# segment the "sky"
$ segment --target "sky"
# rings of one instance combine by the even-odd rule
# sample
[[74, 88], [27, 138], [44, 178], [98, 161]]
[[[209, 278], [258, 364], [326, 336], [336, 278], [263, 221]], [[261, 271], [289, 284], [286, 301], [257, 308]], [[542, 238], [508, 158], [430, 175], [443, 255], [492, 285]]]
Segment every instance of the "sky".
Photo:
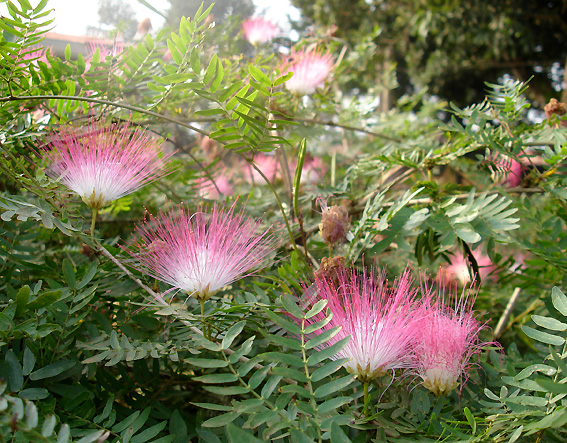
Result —
[[[80, 36], [86, 33], [87, 26], [97, 26], [99, 18], [98, 14], [99, 0], [49, 0], [48, 8], [55, 9], [55, 19], [53, 31], [57, 33]], [[253, 0], [257, 8], [257, 12], [276, 23], [284, 30], [289, 29], [287, 15], [291, 14], [292, 18], [297, 19], [300, 13], [291, 6], [289, 0]], [[123, 0], [131, 5], [136, 13], [136, 17], [139, 21], [149, 16], [154, 30], [159, 29], [163, 22], [163, 18], [135, 0]], [[166, 0], [148, 0], [148, 2], [158, 10], [165, 11], [170, 3]], [[5, 4], [0, 4], [0, 14], [5, 15], [7, 11]], [[37, 1], [32, 1], [31, 4], [37, 4]]]

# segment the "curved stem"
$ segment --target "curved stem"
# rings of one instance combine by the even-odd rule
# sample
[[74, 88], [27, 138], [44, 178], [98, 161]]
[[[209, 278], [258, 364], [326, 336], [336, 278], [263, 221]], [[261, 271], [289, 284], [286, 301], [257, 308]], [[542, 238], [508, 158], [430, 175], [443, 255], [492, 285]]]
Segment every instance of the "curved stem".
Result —
[[130, 110], [130, 111], [142, 113], [162, 119], [190, 129], [203, 135], [209, 135], [209, 133], [189, 124], [168, 116], [151, 111], [146, 109], [131, 105], [113, 102], [108, 100], [77, 96], [51, 95], [38, 95], [36, 96], [14, 96], [0, 97], [0, 103], [4, 102], [17, 101], [48, 100], [54, 99], [57, 100], [73, 100], [93, 103], [112, 106]]
[[388, 136], [361, 128], [341, 124], [330, 121], [323, 121], [315, 119], [293, 117], [292, 120], [298, 122], [321, 125], [340, 128], [345, 129], [350, 131], [354, 131], [363, 133], [387, 140], [393, 142], [400, 143], [403, 141], [398, 138]]
[[292, 246], [296, 252], [300, 252], [296, 246], [295, 241], [285, 210], [277, 192], [277, 191], [273, 185], [270, 181], [260, 169], [255, 165], [253, 161], [246, 159], [251, 166], [258, 172], [270, 188], [275, 197], [283, 217], [291, 242]]

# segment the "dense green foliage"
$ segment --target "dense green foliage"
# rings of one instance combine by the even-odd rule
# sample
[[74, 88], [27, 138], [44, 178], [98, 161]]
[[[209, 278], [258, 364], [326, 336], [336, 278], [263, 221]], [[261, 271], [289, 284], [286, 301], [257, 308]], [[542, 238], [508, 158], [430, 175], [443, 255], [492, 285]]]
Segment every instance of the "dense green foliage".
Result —
[[[294, 442], [435, 441], [566, 441], [567, 298], [559, 288], [566, 286], [567, 252], [566, 131], [557, 115], [538, 123], [527, 118], [529, 85], [516, 81], [487, 85], [484, 101], [463, 108], [419, 95], [404, 95], [389, 112], [377, 115], [375, 97], [348, 94], [361, 62], [347, 51], [327, 83], [310, 97], [293, 97], [283, 86], [290, 76], [281, 71], [277, 44], [257, 47], [253, 59], [239, 52], [245, 43], [234, 35], [238, 24], [210, 27], [205, 8], [116, 55], [66, 53], [64, 59], [48, 54], [45, 60], [32, 57], [49, 26], [47, 0], [34, 8], [25, 0], [7, 3], [11, 16], [0, 18], [0, 212], [0, 440], [19, 442], [149, 442], [290, 441]], [[326, 311], [324, 302], [305, 308], [306, 289], [324, 257], [340, 255], [359, 268], [374, 262], [394, 277], [412, 261], [414, 273], [436, 274], [440, 266], [465, 256], [471, 275], [485, 275], [478, 257], [488, 255], [491, 273], [482, 280], [475, 307], [478, 316], [492, 327], [482, 332], [489, 343], [513, 293], [520, 295], [498, 336], [502, 348], [490, 346], [472, 363], [466, 383], [446, 397], [434, 398], [415, 378], [386, 376], [370, 386], [371, 413], [363, 414], [363, 385], [342, 367], [344, 360], [329, 360], [347, 341], [324, 347], [334, 332], [313, 336], [328, 320], [312, 324], [308, 320]], [[235, 195], [217, 198], [242, 206], [280, 236], [276, 259], [265, 269], [232, 284], [206, 301], [203, 315], [196, 299], [179, 293], [164, 300], [168, 286], [131, 268], [122, 248], [133, 240], [132, 233], [147, 215], [182, 203], [193, 210], [209, 204], [221, 175], [228, 176]], [[89, 235], [91, 213], [77, 196], [47, 174], [40, 154], [47, 136], [66, 124], [79, 125], [94, 117], [146, 126], [174, 153], [175, 172], [99, 211], [94, 238]], [[342, 204], [351, 216], [348, 243], [330, 249], [318, 232], [321, 215], [318, 198]], [[506, 183], [502, 160], [524, 162], [521, 180], [512, 187]], [[279, 161], [278, 172], [259, 174], [261, 157]], [[342, 43], [329, 39], [318, 43], [338, 58]], [[307, 165], [316, 158], [324, 165], [315, 175]], [[261, 176], [256, 181], [246, 179], [254, 170]]]
[[489, 2], [446, 0], [409, 1], [405, 0], [358, 0], [349, 2], [347, 8], [342, 0], [291, 0], [302, 12], [302, 18], [296, 26], [314, 25], [323, 31], [336, 26], [335, 38], [352, 49], [351, 57], [360, 59], [353, 72], [351, 86], [362, 88], [376, 88], [376, 84], [383, 88], [394, 89], [399, 85], [400, 89], [392, 92], [398, 96], [411, 91], [427, 88], [429, 92], [462, 105], [483, 99], [484, 81], [495, 82], [504, 75], [512, 75], [523, 82], [532, 78], [528, 94], [542, 106], [556, 93], [567, 55], [565, 42], [567, 15], [564, 2], [530, 0]]

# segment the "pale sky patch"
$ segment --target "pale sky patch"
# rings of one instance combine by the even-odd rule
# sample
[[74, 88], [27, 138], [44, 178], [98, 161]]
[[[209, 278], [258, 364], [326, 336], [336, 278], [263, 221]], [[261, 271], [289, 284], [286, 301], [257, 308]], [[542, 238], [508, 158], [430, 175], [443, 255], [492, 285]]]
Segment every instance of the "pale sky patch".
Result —
[[[81, 36], [86, 34], [88, 26], [98, 27], [99, 23], [99, 17], [98, 13], [99, 5], [99, 0], [49, 0], [47, 9], [54, 9], [53, 19], [55, 18], [53, 31], [62, 34]], [[261, 15], [278, 24], [285, 31], [291, 30], [287, 17], [289, 13], [293, 19], [299, 18], [299, 11], [291, 6], [289, 0], [253, 0], [257, 8], [257, 15]], [[123, 0], [131, 5], [136, 14], [136, 18], [139, 22], [146, 17], [150, 18], [154, 32], [163, 25], [164, 19], [159, 15], [135, 0]], [[167, 11], [170, 3], [166, 0], [147, 0], [150, 4], [160, 11]], [[7, 8], [5, 4], [0, 4], [0, 15], [7, 15]], [[37, 1], [31, 1], [32, 4], [37, 4]]]

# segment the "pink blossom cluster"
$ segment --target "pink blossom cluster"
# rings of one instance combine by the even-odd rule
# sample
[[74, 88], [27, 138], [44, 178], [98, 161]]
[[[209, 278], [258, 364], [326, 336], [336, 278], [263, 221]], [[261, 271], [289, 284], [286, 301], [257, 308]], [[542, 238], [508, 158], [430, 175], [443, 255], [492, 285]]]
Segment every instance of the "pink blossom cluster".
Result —
[[260, 229], [260, 221], [250, 218], [243, 212], [237, 212], [234, 203], [229, 209], [217, 206], [210, 211], [203, 210], [192, 212], [181, 206], [176, 209], [160, 213], [157, 217], [150, 216], [149, 221], [137, 228], [136, 236], [139, 240], [127, 250], [134, 260], [133, 266], [153, 277], [188, 295], [204, 301], [221, 289], [253, 271], [261, 268], [269, 263], [268, 258], [277, 245], [276, 237], [268, 229], [264, 230]]
[[315, 334], [320, 334], [335, 328], [341, 329], [323, 346], [330, 346], [346, 337], [351, 337], [347, 344], [331, 358], [335, 360], [346, 358], [345, 368], [364, 384], [399, 368], [419, 378], [424, 386], [436, 395], [444, 395], [455, 389], [461, 380], [466, 380], [471, 358], [488, 343], [480, 343], [478, 334], [485, 326], [476, 319], [472, 309], [475, 298], [469, 291], [459, 296], [444, 296], [442, 291], [424, 281], [419, 288], [414, 287], [409, 267], [390, 287], [383, 273], [349, 270], [342, 265], [332, 271], [317, 275], [313, 288], [316, 295], [306, 302], [308, 308], [320, 299], [327, 300], [328, 313], [322, 312], [306, 321], [311, 324], [321, 321], [330, 313], [333, 318]]
[[332, 56], [328, 53], [324, 54], [319, 53], [316, 49], [296, 51], [292, 52], [287, 61], [282, 68], [283, 73], [293, 72], [293, 76], [285, 83], [285, 87], [295, 95], [300, 96], [313, 94], [319, 86], [321, 86], [333, 69], [334, 63]]
[[103, 208], [115, 200], [131, 193], [156, 180], [170, 172], [166, 166], [167, 160], [173, 153], [164, 154], [158, 141], [142, 128], [132, 128], [131, 122], [111, 124], [93, 121], [81, 127], [62, 127], [58, 133], [51, 134], [42, 154], [44, 158], [49, 164], [46, 171], [48, 175], [58, 180], [82, 198], [89, 207], [95, 210]]
[[[200, 210], [192, 213], [183, 207], [161, 213], [137, 228], [137, 243], [126, 249], [133, 259], [133, 266], [153, 277], [203, 301], [207, 299], [219, 290], [247, 274], [268, 264], [268, 258], [277, 245], [276, 237], [268, 230], [259, 229], [261, 222], [246, 216], [244, 212], [237, 212], [234, 204], [228, 209], [216, 206], [210, 211]], [[81, 197], [94, 213], [117, 199], [134, 191], [170, 172], [166, 167], [166, 161], [173, 153], [163, 154], [160, 145], [142, 128], [132, 129], [130, 122], [110, 125], [94, 121], [81, 128], [66, 127], [51, 135], [48, 143], [44, 146], [42, 154], [48, 164], [46, 173], [61, 182]], [[228, 194], [233, 192], [227, 178], [220, 176], [213, 183], [198, 182], [202, 191], [208, 193], [209, 198], [220, 198], [219, 193]]]
[[243, 32], [245, 37], [251, 44], [255, 45], [268, 42], [277, 36], [280, 31], [277, 25], [270, 21], [261, 17], [257, 17], [246, 20], [242, 25]]

